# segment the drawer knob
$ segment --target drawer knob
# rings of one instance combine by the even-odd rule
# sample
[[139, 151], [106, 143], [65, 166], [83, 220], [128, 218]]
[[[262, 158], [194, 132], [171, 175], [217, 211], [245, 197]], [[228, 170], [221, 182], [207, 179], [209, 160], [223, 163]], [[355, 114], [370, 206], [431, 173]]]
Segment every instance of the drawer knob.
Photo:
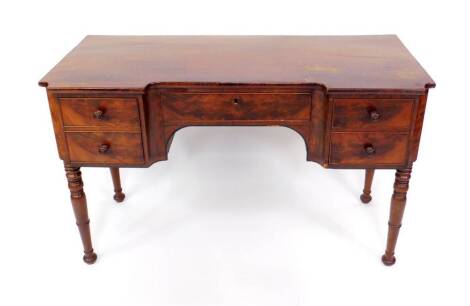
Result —
[[102, 120], [104, 119], [105, 111], [106, 110], [100, 109], [99, 109], [93, 113], [94, 117], [98, 120]]
[[236, 98], [235, 97], [232, 101], [232, 103], [236, 106], [238, 106], [240, 104], [241, 100], [242, 99]]
[[369, 116], [371, 120], [376, 121], [380, 119], [381, 115], [377, 110], [377, 109], [373, 108], [375, 109], [370, 109], [369, 112]]
[[369, 155], [372, 155], [376, 153], [376, 150], [372, 144], [365, 144], [364, 147], [365, 152]]
[[100, 154], [104, 154], [108, 152], [110, 148], [110, 145], [108, 144], [101, 144], [98, 149], [98, 151]]

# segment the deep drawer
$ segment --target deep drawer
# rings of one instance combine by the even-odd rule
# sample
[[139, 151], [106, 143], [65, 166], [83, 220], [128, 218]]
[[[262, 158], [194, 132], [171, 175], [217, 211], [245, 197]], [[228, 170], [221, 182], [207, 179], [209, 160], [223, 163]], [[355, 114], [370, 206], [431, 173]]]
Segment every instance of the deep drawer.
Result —
[[142, 163], [144, 160], [142, 142], [140, 133], [110, 132], [67, 132], [66, 135], [70, 160], [74, 162], [107, 163]]
[[358, 166], [362, 165], [364, 166], [378, 164], [395, 164], [399, 165], [406, 162], [408, 134], [384, 133], [357, 133], [331, 133], [330, 156], [330, 164], [336, 164]]
[[109, 130], [140, 130], [139, 114], [137, 100], [134, 98], [60, 98], [60, 104], [62, 113], [63, 123], [65, 127], [78, 127], [91, 126], [98, 127]]
[[166, 122], [173, 121], [199, 121], [222, 120], [297, 120], [308, 121], [310, 118], [311, 100], [311, 94], [271, 94], [267, 93], [251, 94], [228, 93], [212, 94], [183, 94], [176, 93], [172, 94], [162, 94], [163, 115]]
[[414, 99], [334, 99], [334, 109], [332, 127], [333, 130], [356, 131], [401, 131], [405, 132], [409, 130], [411, 124], [413, 111]]

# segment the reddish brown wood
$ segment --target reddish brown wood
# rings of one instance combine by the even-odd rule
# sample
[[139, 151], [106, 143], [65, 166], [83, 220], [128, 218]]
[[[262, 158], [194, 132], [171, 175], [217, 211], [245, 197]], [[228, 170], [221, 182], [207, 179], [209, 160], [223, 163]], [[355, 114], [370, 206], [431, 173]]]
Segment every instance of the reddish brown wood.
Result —
[[111, 167], [110, 170], [111, 174], [115, 193], [113, 197], [116, 202], [121, 202], [124, 200], [125, 196], [125, 195], [122, 191], [120, 176], [119, 168], [115, 167]]
[[423, 126], [425, 111], [427, 100], [427, 90], [425, 95], [420, 95], [418, 98], [418, 105], [416, 109], [416, 117], [413, 124], [411, 131], [410, 140], [410, 162], [414, 162], [417, 158], [421, 134]]
[[297, 120], [307, 122], [310, 120], [311, 94], [290, 94], [276, 93], [272, 94], [264, 93], [251, 94], [241, 93], [199, 94], [175, 94], [162, 94], [163, 115], [165, 122], [194, 122], [222, 120]]
[[196, 84], [209, 83], [266, 84], [305, 84], [320, 83], [331, 89], [398, 89], [419, 90], [434, 86], [433, 81], [395, 35], [365, 36], [137, 36], [88, 36], [40, 81], [40, 85], [47, 85], [52, 89], [107, 89], [124, 88], [143, 91], [151, 83], [191, 83]]
[[135, 98], [60, 98], [63, 122], [66, 128], [77, 127], [81, 128], [86, 127], [96, 127], [102, 129], [133, 131], [140, 131], [140, 123], [137, 102]]
[[64, 131], [61, 111], [56, 94], [48, 90], [47, 93], [52, 122], [53, 124], [54, 132], [59, 156], [62, 160], [67, 161], [68, 159], [68, 153], [66, 141]]
[[370, 165], [403, 164], [406, 162], [408, 137], [406, 134], [382, 133], [378, 132], [358, 132], [354, 133], [332, 133], [331, 137], [330, 164], [339, 164], [346, 167], [349, 165], [360, 165], [366, 168]]
[[363, 192], [360, 197], [361, 201], [365, 204], [370, 202], [372, 200], [371, 193], [371, 188], [375, 169], [366, 169], [365, 172], [365, 176], [364, 187]]
[[409, 182], [411, 175], [412, 167], [411, 166], [397, 170], [395, 176], [394, 191], [392, 197], [390, 211], [388, 236], [387, 241], [387, 245], [385, 253], [382, 257], [382, 260], [385, 265], [392, 265], [395, 263], [396, 259], [394, 255], [398, 236], [402, 224], [402, 220], [406, 203], [406, 197], [409, 186]]
[[79, 167], [75, 167], [65, 164], [66, 177], [68, 182], [68, 186], [70, 191], [72, 205], [74, 213], [84, 249], [84, 254], [83, 259], [87, 264], [92, 264], [97, 260], [97, 256], [93, 249], [91, 239], [86, 197], [83, 188], [83, 184]]
[[[124, 198], [119, 177], [119, 167], [149, 167], [155, 162], [167, 159], [173, 137], [178, 130], [190, 126], [284, 126], [296, 131], [305, 142], [307, 159], [332, 168], [367, 168], [362, 201], [369, 202], [374, 169], [406, 169], [417, 157], [426, 104], [428, 89], [436, 85], [395, 35], [384, 36], [322, 37], [294, 36], [222, 37], [218, 36], [172, 37], [88, 36], [40, 81], [40, 85], [46, 86], [59, 156], [75, 174], [81, 166], [110, 167], [114, 185], [116, 202]], [[385, 256], [385, 262], [392, 262], [389, 251]]]
[[70, 159], [74, 162], [106, 163], [144, 163], [141, 134], [137, 133], [111, 132], [67, 132], [66, 135]]
[[313, 92], [312, 96], [311, 119], [309, 128], [310, 130], [310, 137], [308, 138], [307, 155], [307, 161], [314, 161], [325, 166], [329, 163], [325, 157], [326, 149], [328, 145], [326, 138], [327, 132], [329, 129], [328, 119], [329, 119], [328, 97], [324, 88], [317, 86], [312, 88]]
[[332, 127], [334, 131], [362, 131], [366, 130], [379, 131], [408, 131], [410, 127], [413, 113], [414, 99], [334, 99], [334, 108], [333, 123]]

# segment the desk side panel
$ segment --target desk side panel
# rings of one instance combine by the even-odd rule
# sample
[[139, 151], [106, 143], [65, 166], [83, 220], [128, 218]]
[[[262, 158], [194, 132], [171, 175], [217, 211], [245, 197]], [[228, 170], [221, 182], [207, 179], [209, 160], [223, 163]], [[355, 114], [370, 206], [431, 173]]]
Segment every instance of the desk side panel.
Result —
[[417, 109], [414, 126], [411, 132], [410, 147], [410, 154], [409, 159], [411, 163], [417, 160], [418, 153], [420, 141], [424, 120], [425, 111], [427, 102], [428, 91], [423, 95], [419, 96]]
[[66, 140], [63, 127], [63, 122], [61, 114], [60, 105], [57, 96], [55, 92], [47, 89], [47, 93], [51, 115], [53, 126], [56, 141], [59, 155], [60, 159], [67, 161], [69, 160], [67, 147]]

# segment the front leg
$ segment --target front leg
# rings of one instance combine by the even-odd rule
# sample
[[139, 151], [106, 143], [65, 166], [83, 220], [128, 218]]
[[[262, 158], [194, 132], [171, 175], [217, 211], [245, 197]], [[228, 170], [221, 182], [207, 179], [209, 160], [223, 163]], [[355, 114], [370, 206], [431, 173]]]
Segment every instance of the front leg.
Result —
[[382, 257], [382, 261], [384, 264], [389, 266], [394, 264], [396, 260], [394, 253], [403, 216], [406, 203], [406, 197], [409, 186], [409, 181], [411, 176], [412, 168], [410, 165], [409, 167], [397, 170], [395, 175], [394, 190], [391, 201], [388, 236], [387, 241], [387, 245], [385, 253]]
[[84, 249], [84, 253], [83, 260], [88, 264], [92, 264], [96, 261], [97, 257], [96, 253], [93, 250], [91, 239], [86, 198], [83, 188], [83, 184], [81, 176], [80, 168], [65, 164], [65, 168], [68, 185], [71, 195], [72, 206]]

